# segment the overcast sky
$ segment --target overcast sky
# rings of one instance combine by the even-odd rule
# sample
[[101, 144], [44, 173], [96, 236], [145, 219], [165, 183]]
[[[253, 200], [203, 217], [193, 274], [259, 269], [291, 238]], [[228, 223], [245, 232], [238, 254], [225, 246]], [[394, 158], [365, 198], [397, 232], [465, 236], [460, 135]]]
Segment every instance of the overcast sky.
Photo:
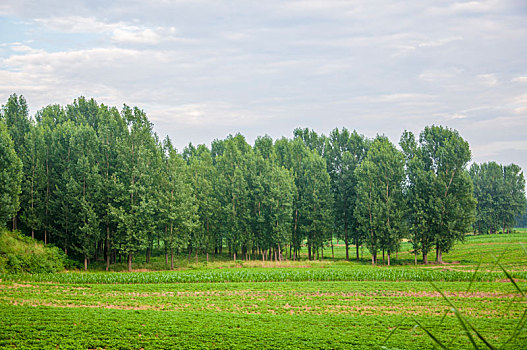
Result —
[[457, 129], [470, 143], [474, 161], [481, 162], [494, 160], [506, 164], [513, 162], [527, 169], [527, 2], [523, 0], [467, 1], [342, 1], [336, 0], [292, 1], [151, 0], [147, 1], [43, 1], [3, 0], [0, 4], [0, 103], [4, 104], [11, 93], [25, 95], [32, 113], [49, 104], [68, 104], [81, 95], [118, 108], [124, 103], [142, 108], [154, 123], [156, 132], [162, 137], [169, 135], [180, 150], [189, 142], [210, 144], [213, 139], [240, 132], [251, 142], [259, 135], [291, 137], [294, 127], [307, 127], [326, 134], [335, 127], [345, 127], [371, 137], [384, 133], [396, 144], [404, 128], [419, 133], [425, 125], [438, 124]]

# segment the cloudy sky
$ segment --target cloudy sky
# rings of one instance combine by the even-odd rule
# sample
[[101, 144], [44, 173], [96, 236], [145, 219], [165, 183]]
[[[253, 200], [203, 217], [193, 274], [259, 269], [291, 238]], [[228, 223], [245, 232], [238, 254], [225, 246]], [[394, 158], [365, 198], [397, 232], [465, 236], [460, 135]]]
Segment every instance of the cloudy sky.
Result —
[[121, 107], [124, 103], [142, 108], [148, 114], [160, 136], [170, 135], [180, 149], [189, 142], [209, 144], [211, 140], [241, 131], [251, 143], [257, 135], [291, 136], [294, 127], [307, 127], [326, 134], [335, 127], [354, 129], [370, 138], [383, 133], [397, 143], [404, 128], [418, 133], [425, 125], [438, 124], [456, 128], [470, 143], [475, 161], [515, 162], [527, 170], [527, 3], [523, 0], [451, 1], [304, 0], [300, 1], [207, 0], [89, 1], [43, 1], [5, 0], [0, 3], [0, 103], [4, 104], [11, 93], [24, 94], [33, 113], [48, 104], [69, 104], [78, 96], [94, 97], [100, 103]]

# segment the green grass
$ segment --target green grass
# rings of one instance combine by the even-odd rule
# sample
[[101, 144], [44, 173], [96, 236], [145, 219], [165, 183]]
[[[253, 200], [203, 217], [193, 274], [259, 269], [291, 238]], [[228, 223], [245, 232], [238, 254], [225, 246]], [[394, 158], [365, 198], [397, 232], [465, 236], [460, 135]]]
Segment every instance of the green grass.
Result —
[[[4, 281], [0, 294], [0, 307], [3, 330], [0, 334], [0, 347], [55, 348], [87, 349], [100, 347], [108, 349], [225, 348], [378, 348], [392, 329], [407, 316], [416, 317], [428, 326], [441, 329], [440, 338], [446, 342], [457, 337], [452, 346], [466, 349], [467, 340], [457, 336], [462, 332], [454, 316], [448, 315], [442, 325], [438, 326], [446, 306], [442, 298], [427, 282], [315, 282], [213, 283], [129, 285], [80, 285], [37, 283], [21, 284]], [[469, 283], [455, 282], [443, 282], [438, 284], [466, 314], [476, 327], [483, 329], [485, 335], [499, 342], [504, 342], [513, 331], [515, 324], [525, 306], [518, 301], [518, 295], [510, 284], [479, 282], [474, 285], [472, 292], [466, 292]], [[387, 346], [399, 348], [432, 348], [431, 343], [421, 330], [413, 330], [414, 323], [407, 319], [389, 341]], [[522, 340], [527, 340], [524, 335], [510, 346], [518, 347]]]
[[[326, 257], [323, 261], [280, 262], [240, 261], [234, 262], [222, 257], [213, 262], [189, 263], [185, 257], [178, 257], [178, 271], [114, 272], [100, 272], [98, 266], [87, 274], [73, 271], [53, 274], [0, 274], [0, 348], [49, 349], [184, 349], [193, 348], [226, 349], [381, 349], [431, 349], [435, 346], [422, 327], [415, 327], [418, 322], [450, 348], [459, 349], [471, 348], [472, 344], [442, 293], [450, 300], [472, 326], [494, 345], [503, 345], [514, 332], [527, 307], [527, 301], [521, 295], [527, 288], [527, 253], [519, 242], [527, 242], [527, 231], [513, 234], [486, 236], [469, 236], [464, 244], [457, 244], [453, 251], [444, 255], [445, 265], [413, 265], [413, 256], [403, 250], [395, 266], [370, 266], [366, 252], [360, 262], [350, 262]], [[520, 327], [518, 336], [503, 348], [516, 349], [527, 348], [527, 329]], [[512, 272], [520, 291], [508, 279], [494, 260], [499, 257], [504, 268]], [[150, 265], [144, 264], [142, 268], [164, 265], [163, 257], [155, 257]], [[335, 249], [335, 257], [343, 257], [344, 249], [340, 247]], [[476, 338], [474, 343], [484, 349], [482, 341]], [[441, 292], [437, 291], [429, 281], [433, 281]]]

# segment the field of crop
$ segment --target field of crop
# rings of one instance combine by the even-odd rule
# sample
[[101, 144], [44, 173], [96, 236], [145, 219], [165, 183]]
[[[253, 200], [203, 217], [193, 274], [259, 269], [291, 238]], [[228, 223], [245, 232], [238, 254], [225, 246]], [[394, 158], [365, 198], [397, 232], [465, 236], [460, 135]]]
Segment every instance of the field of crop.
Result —
[[[457, 245], [452, 252], [444, 255], [445, 265], [413, 266], [413, 256], [403, 250], [396, 266], [368, 266], [366, 252], [361, 263], [341, 261], [343, 250], [340, 246], [335, 249], [335, 260], [328, 258], [321, 262], [232, 262], [218, 259], [215, 263], [190, 263], [184, 258], [178, 261], [179, 271], [66, 273], [29, 275], [0, 275], [0, 348], [57, 349], [153, 349], [202, 348], [345, 349], [354, 348], [421, 349], [434, 348], [434, 341], [425, 331], [431, 332], [445, 347], [462, 349], [474, 347], [463, 326], [467, 326], [475, 344], [484, 349], [486, 345], [470, 327], [479, 331], [484, 339], [493, 345], [513, 349], [527, 348], [527, 332], [525, 325], [517, 327], [527, 311], [527, 302], [524, 296], [527, 277], [527, 253], [521, 242], [527, 242], [527, 232], [517, 234], [468, 237], [466, 243]], [[500, 265], [514, 276], [516, 286], [502, 270]], [[467, 323], [461, 323], [454, 310], [458, 310]]]

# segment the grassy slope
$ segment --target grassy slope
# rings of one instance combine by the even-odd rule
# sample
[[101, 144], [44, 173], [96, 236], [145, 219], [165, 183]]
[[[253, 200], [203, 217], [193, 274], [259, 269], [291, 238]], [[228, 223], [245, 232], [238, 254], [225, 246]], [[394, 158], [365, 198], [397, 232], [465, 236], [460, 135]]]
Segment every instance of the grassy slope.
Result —
[[41, 242], [22, 235], [16, 232], [12, 232], [0, 227], [0, 272], [8, 272], [12, 273], [21, 272], [31, 272], [36, 273], [55, 272], [64, 270], [64, 263], [66, 259], [65, 255], [57, 248], [44, 246]]
[[[379, 348], [391, 329], [402, 324], [385, 346], [389, 348], [434, 348], [431, 342], [421, 329], [414, 329], [413, 317], [432, 329], [441, 340], [455, 348], [467, 348], [471, 345], [453, 314], [449, 313], [440, 325], [443, 313], [449, 309], [443, 298], [426, 282], [340, 281], [196, 283], [146, 284], [107, 284], [15, 282], [3, 275], [0, 284], [0, 348], [69, 348], [74, 349], [101, 348], [112, 349], [221, 348]], [[392, 270], [417, 271], [474, 270], [479, 260], [484, 259], [482, 269], [497, 270], [492, 255], [498, 256], [505, 252], [501, 260], [508, 269], [526, 271], [527, 256], [519, 242], [527, 241], [527, 232], [513, 235], [472, 237], [443, 257], [448, 264], [440, 266], [413, 266], [413, 257], [408, 254], [407, 265], [392, 267], [368, 267], [366, 256], [362, 264], [336, 261], [284, 263], [289, 271], [343, 271], [364, 270], [374, 274]], [[502, 282], [475, 282], [468, 293], [469, 282], [438, 282], [439, 287], [483, 334], [495, 344], [500, 345], [511, 335], [526, 306], [512, 284]], [[182, 272], [197, 275], [220, 272], [274, 273], [273, 264], [268, 262], [263, 269], [260, 262], [240, 262], [221, 261], [210, 264], [188, 264], [184, 258], [177, 262], [189, 270]], [[527, 336], [525, 329], [519, 339], [507, 347], [516, 349], [525, 347]], [[343, 256], [343, 248], [338, 248], [335, 253]], [[69, 272], [71, 276], [87, 276]], [[108, 275], [128, 276], [124, 273]], [[153, 276], [167, 273], [149, 273]], [[519, 283], [525, 290], [525, 282]]]

